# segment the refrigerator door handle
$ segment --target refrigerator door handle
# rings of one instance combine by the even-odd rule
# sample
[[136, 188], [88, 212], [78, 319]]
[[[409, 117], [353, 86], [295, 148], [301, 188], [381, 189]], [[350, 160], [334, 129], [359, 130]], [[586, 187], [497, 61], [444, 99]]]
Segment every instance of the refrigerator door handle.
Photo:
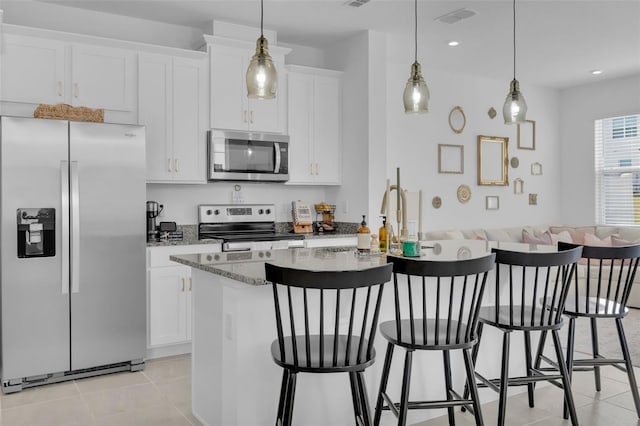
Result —
[[71, 171], [71, 227], [71, 293], [79, 293], [79, 270], [80, 232], [79, 225], [80, 221], [79, 206], [79, 190], [78, 167], [78, 161], [71, 161]]
[[70, 258], [69, 233], [69, 162], [64, 160], [61, 163], [61, 221], [62, 225], [61, 229], [62, 251], [61, 255], [62, 261], [62, 275], [61, 294], [68, 294], [69, 290], [69, 256]]

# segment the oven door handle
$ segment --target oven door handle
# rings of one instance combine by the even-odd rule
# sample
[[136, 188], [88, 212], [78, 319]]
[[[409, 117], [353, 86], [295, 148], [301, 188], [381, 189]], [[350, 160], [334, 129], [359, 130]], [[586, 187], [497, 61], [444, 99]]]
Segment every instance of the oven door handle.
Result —
[[280, 144], [276, 142], [272, 145], [274, 145], [275, 153], [275, 160], [274, 173], [277, 174], [280, 172], [281, 160]]
[[223, 245], [222, 250], [225, 252], [234, 252], [247, 251], [251, 251], [251, 247], [247, 247], [231, 248], [230, 250], [229, 245], [229, 243], [228, 242], [224, 242]]

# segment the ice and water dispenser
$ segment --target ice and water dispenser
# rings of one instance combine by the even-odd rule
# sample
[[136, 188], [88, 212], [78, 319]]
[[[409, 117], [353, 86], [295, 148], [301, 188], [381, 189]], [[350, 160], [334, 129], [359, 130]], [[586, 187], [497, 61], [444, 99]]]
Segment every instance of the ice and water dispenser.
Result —
[[19, 208], [17, 212], [17, 254], [19, 258], [42, 257], [48, 257], [55, 256], [55, 208]]

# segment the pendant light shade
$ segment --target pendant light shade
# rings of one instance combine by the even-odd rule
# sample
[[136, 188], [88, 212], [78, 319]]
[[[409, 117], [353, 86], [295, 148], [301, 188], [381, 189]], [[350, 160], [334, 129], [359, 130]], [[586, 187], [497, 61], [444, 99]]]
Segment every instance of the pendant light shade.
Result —
[[248, 98], [261, 99], [271, 99], [275, 98], [277, 91], [277, 72], [270, 55], [268, 51], [268, 41], [263, 35], [263, 0], [261, 0], [261, 34], [256, 43], [256, 51], [251, 60], [247, 70], [246, 77], [247, 94]]
[[522, 94], [519, 89], [519, 83], [516, 77], [516, 21], [515, 0], [513, 0], [513, 69], [514, 77], [510, 84], [509, 91], [506, 97], [503, 109], [504, 124], [512, 124], [521, 123], [526, 120], [527, 104]]
[[414, 0], [414, 54], [414, 62], [411, 66], [411, 73], [404, 90], [403, 99], [405, 113], [424, 113], [428, 112], [428, 103], [430, 95], [428, 88], [421, 74], [421, 66], [417, 60], [417, 0]]
[[403, 96], [403, 98], [405, 113], [424, 113], [428, 112], [428, 103], [430, 95], [428, 88], [421, 74], [421, 66], [418, 62], [414, 62], [411, 67], [411, 74], [406, 84]]

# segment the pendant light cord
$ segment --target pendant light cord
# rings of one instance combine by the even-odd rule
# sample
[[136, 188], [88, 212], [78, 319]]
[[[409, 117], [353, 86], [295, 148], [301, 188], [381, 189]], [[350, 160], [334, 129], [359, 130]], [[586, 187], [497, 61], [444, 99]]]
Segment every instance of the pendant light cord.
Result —
[[513, 78], [515, 81], [516, 77], [516, 13], [515, 0], [513, 0], [513, 68], [514, 76]]
[[263, 37], [263, 0], [261, 0], [261, 37]]
[[414, 51], [415, 61], [417, 64], [417, 21], [418, 23], [417, 14], [417, 0], [415, 0], [414, 5]]

